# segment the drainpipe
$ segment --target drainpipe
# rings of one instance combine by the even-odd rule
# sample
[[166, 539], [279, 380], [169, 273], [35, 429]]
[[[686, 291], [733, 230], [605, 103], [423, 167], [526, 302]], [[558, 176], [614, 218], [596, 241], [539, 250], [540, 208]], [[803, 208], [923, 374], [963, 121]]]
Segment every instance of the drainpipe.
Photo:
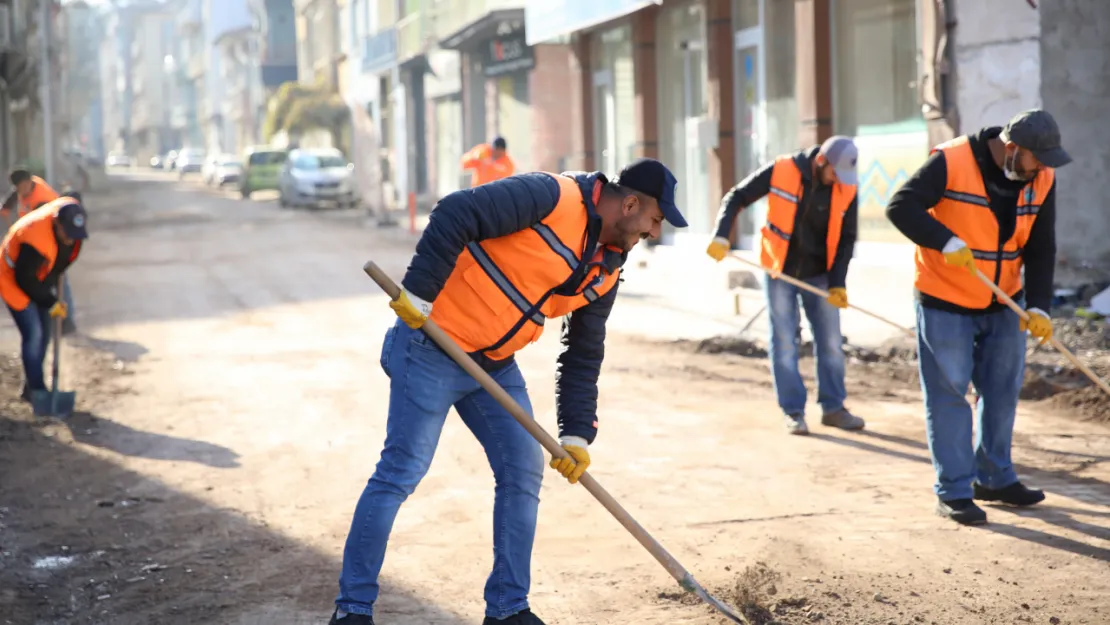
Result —
[[50, 51], [51, 25], [50, 21], [52, 0], [40, 0], [40, 9], [41, 31], [40, 35], [41, 53], [40, 74], [44, 130], [44, 160], [46, 179], [52, 185], [59, 184], [54, 176], [54, 131], [53, 124], [54, 120], [51, 93]]

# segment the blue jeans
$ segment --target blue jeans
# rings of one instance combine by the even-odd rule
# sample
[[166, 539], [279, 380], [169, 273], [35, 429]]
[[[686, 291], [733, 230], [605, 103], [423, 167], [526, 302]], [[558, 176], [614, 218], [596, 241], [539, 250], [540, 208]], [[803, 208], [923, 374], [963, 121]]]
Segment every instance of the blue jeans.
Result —
[[21, 355], [25, 378], [25, 389], [32, 390], [45, 390], [44, 362], [50, 339], [51, 321], [48, 311], [39, 307], [32, 301], [23, 311], [16, 311], [8, 307], [21, 336]]
[[[839, 310], [821, 297], [765, 274], [764, 284], [768, 302], [771, 336], [769, 355], [772, 365], [774, 388], [780, 408], [787, 415], [804, 415], [807, 398], [807, 391], [798, 367], [798, 350], [800, 319], [799, 299], [812, 328], [814, 336], [818, 385], [818, 401], [826, 415], [842, 409], [846, 398], [845, 377], [845, 359], [842, 347], [843, 341], [840, 329]], [[804, 281], [822, 290], [828, 290], [827, 274]]]
[[[530, 566], [544, 466], [543, 448], [497, 401], [420, 330], [413, 330], [398, 320], [385, 336], [380, 363], [391, 380], [386, 438], [379, 462], [357, 504], [345, 546], [336, 607], [347, 612], [370, 615], [379, 593], [379, 578], [392, 525], [402, 503], [412, 493], [430, 467], [448, 411], [453, 406], [484, 449], [495, 478], [493, 569], [485, 586], [486, 616], [503, 619], [529, 607]], [[522, 373], [515, 362], [490, 374], [529, 414], [532, 410]]]
[[[1020, 329], [1018, 316], [1008, 309], [986, 315], [964, 315], [925, 308], [917, 304], [919, 369], [925, 404], [928, 442], [937, 479], [933, 489], [941, 500], [970, 499], [973, 495], [973, 480], [990, 489], [1002, 488], [1019, 481], [1011, 462], [1011, 442], [1019, 394], [1023, 383], [1026, 340]], [[965, 396], [969, 383], [973, 383], [979, 397], [976, 408], [977, 440], [972, 440], [972, 409]]]

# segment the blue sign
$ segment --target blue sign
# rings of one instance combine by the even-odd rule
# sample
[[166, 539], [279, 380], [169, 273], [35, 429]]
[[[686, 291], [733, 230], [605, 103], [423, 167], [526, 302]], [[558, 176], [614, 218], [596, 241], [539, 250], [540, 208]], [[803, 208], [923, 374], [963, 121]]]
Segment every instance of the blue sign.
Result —
[[526, 44], [532, 45], [596, 26], [654, 4], [661, 4], [663, 0], [526, 0], [525, 15]]

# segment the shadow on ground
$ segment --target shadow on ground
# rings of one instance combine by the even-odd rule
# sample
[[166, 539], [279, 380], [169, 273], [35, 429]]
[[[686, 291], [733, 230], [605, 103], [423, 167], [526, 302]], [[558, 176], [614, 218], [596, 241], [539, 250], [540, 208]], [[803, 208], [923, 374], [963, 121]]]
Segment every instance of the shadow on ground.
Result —
[[[340, 562], [206, 501], [169, 489], [161, 483], [82, 452], [78, 447], [57, 440], [64, 429], [0, 414], [0, 524], [3, 540], [0, 562], [0, 613], [7, 622], [31, 625], [75, 622], [120, 625], [156, 623], [324, 623], [331, 613]], [[469, 622], [445, 607], [436, 607], [433, 597], [417, 597], [407, 589], [392, 586], [385, 581], [381, 610], [396, 623], [436, 623], [458, 625]]]
[[231, 449], [211, 443], [161, 434], [146, 432], [85, 412], [78, 412], [63, 421], [77, 442], [128, 456], [147, 459], [196, 463], [218, 468], [239, 468], [239, 455]]

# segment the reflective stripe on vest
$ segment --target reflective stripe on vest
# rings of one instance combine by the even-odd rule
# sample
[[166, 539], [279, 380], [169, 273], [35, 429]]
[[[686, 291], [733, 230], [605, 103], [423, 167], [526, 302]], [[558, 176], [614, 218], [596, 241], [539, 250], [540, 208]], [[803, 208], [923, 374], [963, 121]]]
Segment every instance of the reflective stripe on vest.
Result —
[[[1053, 186], [1054, 170], [1044, 168], [1021, 192], [1016, 205], [1015, 229], [1013, 235], [1000, 248], [998, 222], [990, 206], [981, 171], [967, 136], [962, 136], [939, 145], [932, 150], [944, 152], [948, 175], [946, 189], [940, 201], [928, 212], [968, 245], [976, 261], [977, 268], [1009, 295], [1014, 295], [1022, 289], [1021, 275], [1023, 251], [1042, 204]], [[965, 269], [948, 265], [940, 251], [917, 246], [915, 253], [916, 274], [915, 287], [923, 293], [961, 307], [971, 309], [985, 309], [995, 300], [991, 290]]]
[[[780, 273], [784, 266], [795, 223], [797, 208], [803, 192], [803, 176], [792, 156], [786, 155], [777, 158], [772, 171], [766, 223], [761, 232], [761, 266]], [[842, 231], [843, 219], [856, 193], [855, 185], [843, 185], [838, 182], [833, 185], [830, 202], [828, 229], [826, 239], [826, 270], [830, 270], [834, 262]]]
[[[603, 272], [598, 253], [587, 259], [586, 269], [571, 295], [557, 295], [554, 290], [562, 288], [581, 265], [588, 221], [587, 207], [578, 182], [567, 176], [549, 174], [558, 182], [560, 193], [556, 208], [538, 224], [510, 235], [468, 244], [457, 260], [455, 267], [434, 303], [431, 318], [468, 353], [480, 352], [491, 360], [503, 360], [541, 336], [546, 318], [562, 316], [601, 297], [616, 283], [620, 271]], [[594, 195], [601, 191], [597, 184]]]

